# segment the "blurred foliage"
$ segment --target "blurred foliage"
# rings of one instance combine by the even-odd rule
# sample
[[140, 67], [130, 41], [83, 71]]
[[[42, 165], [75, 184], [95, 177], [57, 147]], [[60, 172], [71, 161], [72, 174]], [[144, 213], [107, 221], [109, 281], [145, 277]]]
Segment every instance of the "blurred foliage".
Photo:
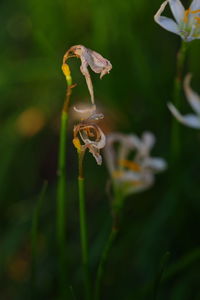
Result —
[[[92, 75], [97, 103], [105, 115], [105, 131], [135, 132], [140, 135], [145, 129], [155, 133], [157, 140], [154, 154], [169, 159], [171, 116], [166, 106], [167, 102], [171, 100], [177, 50], [180, 44], [179, 37], [167, 32], [154, 23], [153, 17], [162, 1], [131, 0], [121, 1], [86, 0], [24, 1], [3, 1], [0, 12], [1, 26], [0, 35], [1, 45], [0, 54], [1, 61], [0, 76], [0, 197], [1, 201], [0, 270], [0, 299], [29, 299], [30, 295], [31, 247], [31, 227], [33, 214], [44, 179], [49, 182], [42, 210], [40, 214], [39, 234], [37, 243], [36, 292], [37, 299], [58, 299], [58, 265], [55, 231], [56, 204], [55, 195], [60, 113], [65, 95], [66, 83], [61, 71], [62, 56], [71, 45], [81, 44], [97, 51], [112, 62], [113, 70], [100, 81], [97, 75]], [[153, 288], [163, 257], [168, 250], [171, 255], [159, 287], [157, 299], [167, 299], [180, 300], [200, 299], [199, 284], [199, 225], [200, 191], [199, 178], [200, 160], [199, 156], [200, 142], [200, 132], [181, 126], [182, 157], [179, 166], [159, 176], [154, 187], [143, 193], [130, 196], [126, 202], [122, 227], [109, 259], [104, 280], [103, 299], [153, 299]], [[94, 280], [99, 256], [109, 233], [111, 221], [109, 202], [106, 187], [108, 174], [105, 165], [99, 168], [89, 154], [85, 160], [90, 249], [90, 264]], [[81, 271], [77, 190], [77, 158], [71, 141], [72, 123], [71, 121], [68, 143], [68, 192], [69, 198], [67, 231], [69, 271], [72, 288], [75, 299], [82, 299], [82, 275]], [[196, 91], [200, 92], [200, 78], [199, 63], [200, 41], [193, 41], [190, 46], [186, 69], [193, 73], [192, 85]], [[84, 80], [79, 71], [80, 62], [73, 59], [70, 63], [73, 79], [79, 85], [74, 89], [72, 98], [73, 104], [81, 101], [88, 102], [89, 96]], [[183, 111], [189, 109], [183, 94]]]

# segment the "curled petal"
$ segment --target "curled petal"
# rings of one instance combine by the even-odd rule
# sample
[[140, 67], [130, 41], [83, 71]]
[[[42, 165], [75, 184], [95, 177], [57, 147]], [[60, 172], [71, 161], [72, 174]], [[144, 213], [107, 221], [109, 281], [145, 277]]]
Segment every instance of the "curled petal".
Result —
[[93, 106], [82, 109], [79, 109], [75, 107], [73, 107], [74, 111], [78, 112], [76, 113], [85, 114], [89, 114], [87, 113], [91, 114], [95, 112], [96, 110], [96, 105], [91, 105]]
[[179, 23], [183, 20], [185, 12], [185, 10], [181, 2], [179, 1], [181, 0], [169, 0], [169, 4], [173, 15], [177, 22], [178, 23]]
[[190, 85], [191, 79], [191, 74], [187, 74], [184, 81], [184, 88], [188, 101], [196, 113], [200, 115], [200, 97], [197, 93], [192, 90]]
[[87, 149], [88, 148], [90, 153], [92, 154], [96, 161], [98, 165], [101, 165], [102, 163], [102, 155], [101, 157], [99, 149], [94, 146], [95, 145], [89, 144], [91, 145], [87, 145]]
[[[96, 140], [91, 140], [89, 136], [85, 133], [84, 132], [82, 133], [80, 129], [79, 133], [80, 135], [82, 140], [86, 146], [91, 145], [93, 145], [95, 148], [100, 149], [104, 148], [106, 143], [106, 139], [105, 135], [101, 129], [96, 125], [95, 127], [96, 133], [98, 137]], [[89, 126], [85, 126], [86, 127], [90, 128], [89, 127]], [[83, 129], [84, 131], [84, 126], [83, 127], [82, 131]]]
[[200, 129], [200, 118], [193, 114], [189, 114], [184, 116], [180, 114], [180, 112], [176, 109], [174, 105], [170, 103], [168, 103], [168, 107], [177, 120], [181, 122], [183, 124], [189, 127], [197, 129]]
[[158, 11], [155, 15], [154, 18], [155, 22], [159, 24], [162, 27], [167, 30], [176, 34], [180, 35], [179, 29], [177, 23], [171, 19], [166, 17], [161, 16], [161, 14], [164, 10], [167, 4], [168, 4], [168, 0], [163, 3]]

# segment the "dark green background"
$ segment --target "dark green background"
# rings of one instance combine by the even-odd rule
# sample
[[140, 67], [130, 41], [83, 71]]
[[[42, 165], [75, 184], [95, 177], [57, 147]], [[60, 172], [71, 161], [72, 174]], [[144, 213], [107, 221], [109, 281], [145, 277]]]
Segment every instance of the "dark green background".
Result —
[[[1, 46], [0, 51], [0, 196], [0, 300], [30, 299], [30, 235], [32, 216], [44, 179], [49, 182], [41, 215], [38, 242], [37, 277], [37, 299], [58, 299], [58, 260], [55, 229], [56, 205], [56, 175], [59, 133], [59, 116], [65, 96], [66, 82], [61, 70], [62, 57], [67, 49], [73, 45], [82, 44], [100, 53], [111, 61], [114, 69], [100, 81], [98, 75], [92, 74], [97, 105], [105, 114], [104, 126], [106, 131], [117, 131], [141, 134], [145, 129], [155, 133], [157, 142], [152, 154], [170, 159], [170, 131], [172, 118], [165, 103], [172, 100], [172, 91], [175, 72], [176, 54], [181, 42], [179, 37], [162, 29], [154, 22], [153, 17], [160, 5], [160, 1], [135, 0], [85, 1], [76, 0], [70, 1], [64, 0], [50, 1], [44, 0], [12, 1], [1, 2], [0, 17], [1, 22], [0, 35]], [[200, 156], [200, 135], [199, 131], [181, 126], [181, 151], [180, 164], [173, 168], [169, 163], [169, 171], [157, 176], [155, 185], [150, 190], [127, 198], [124, 211], [124, 219], [120, 233], [110, 254], [103, 285], [103, 299], [153, 299], [152, 285], [161, 267], [163, 257], [168, 250], [171, 254], [165, 273], [166, 280], [160, 285], [158, 299], [187, 300], [200, 299], [199, 282], [199, 244]], [[87, 155], [85, 162], [90, 249], [90, 263], [93, 280], [100, 254], [109, 232], [111, 222], [109, 200], [106, 191], [108, 174], [104, 163], [101, 167], [97, 166], [91, 155]], [[69, 200], [67, 227], [67, 254], [70, 261], [70, 277], [76, 299], [83, 299], [78, 211], [77, 187], [76, 183], [77, 169], [76, 155], [71, 141], [74, 122], [70, 121], [68, 145], [67, 171]], [[21, 133], [16, 125], [22, 113], [32, 107], [37, 108], [44, 118], [45, 124], [37, 134], [27, 136]], [[193, 74], [192, 87], [200, 93], [200, 64], [199, 59], [200, 41], [195, 41], [190, 44], [185, 71], [190, 70]], [[79, 61], [75, 59], [70, 61], [73, 79], [79, 85], [73, 90], [72, 103], [88, 102], [89, 98], [84, 79], [79, 70]], [[191, 111], [183, 94], [183, 112]]]

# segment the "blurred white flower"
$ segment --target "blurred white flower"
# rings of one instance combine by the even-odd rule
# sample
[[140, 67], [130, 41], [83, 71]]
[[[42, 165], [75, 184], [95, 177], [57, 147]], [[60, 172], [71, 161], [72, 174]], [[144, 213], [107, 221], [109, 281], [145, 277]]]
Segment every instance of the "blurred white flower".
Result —
[[100, 149], [104, 148], [106, 141], [105, 135], [98, 125], [95, 123], [100, 120], [104, 118], [103, 114], [99, 113], [95, 113], [91, 115], [87, 119], [83, 120], [78, 124], [74, 126], [74, 134], [73, 143], [77, 150], [83, 153], [88, 149], [89, 151], [93, 156], [96, 160], [97, 164], [100, 165], [102, 164], [102, 158], [100, 154]]
[[191, 78], [192, 77], [191, 74], [187, 74], [184, 81], [184, 88], [187, 99], [189, 103], [195, 112], [195, 114], [193, 114], [181, 115], [181, 114], [175, 107], [172, 103], [168, 103], [168, 107], [177, 120], [179, 121], [183, 124], [189, 127], [195, 128], [196, 129], [200, 129], [200, 97], [197, 93], [192, 90], [190, 86]]
[[96, 73], [100, 73], [100, 80], [105, 74], [109, 73], [112, 68], [110, 61], [106, 59], [98, 53], [90, 49], [89, 49], [82, 45], [75, 45], [77, 46], [72, 46], [66, 53], [63, 58], [63, 65], [65, 65], [66, 60], [71, 57], [76, 57], [80, 58], [81, 62], [81, 66], [80, 69], [86, 80], [86, 81], [91, 98], [92, 105], [95, 105], [94, 94], [92, 82], [88, 68], [88, 66]]
[[[180, 1], [181, 0], [167, 0], [165, 1], [164, 1], [160, 8], [154, 17], [155, 22], [157, 22], [160, 26], [169, 31], [179, 35], [185, 41], [189, 42], [195, 39], [200, 39], [200, 0], [193, 0], [189, 8], [190, 9], [185, 10], [185, 9]], [[175, 21], [170, 18], [161, 15], [165, 8], [168, 3], [169, 3], [170, 8], [175, 19]]]
[[166, 162], [162, 158], [152, 157], [150, 156], [150, 152], [155, 142], [155, 138], [153, 134], [149, 132], [144, 132], [140, 140], [135, 134], [126, 135], [119, 133], [112, 133], [107, 136], [107, 140], [105, 150], [105, 157], [110, 175], [116, 186], [119, 187], [123, 194], [126, 195], [142, 191], [148, 188], [153, 185], [154, 181], [154, 174], [158, 172], [162, 171], [166, 169]]

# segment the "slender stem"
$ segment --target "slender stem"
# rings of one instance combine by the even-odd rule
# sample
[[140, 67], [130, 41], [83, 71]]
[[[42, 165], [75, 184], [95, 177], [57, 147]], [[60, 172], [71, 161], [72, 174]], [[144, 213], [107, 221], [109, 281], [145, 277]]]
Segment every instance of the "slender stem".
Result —
[[[186, 42], [182, 41], [181, 47], [180, 48], [177, 54], [176, 77], [175, 75], [174, 86], [173, 95], [174, 101], [174, 105], [175, 105], [177, 109], [179, 109], [181, 104], [181, 88], [183, 76], [183, 71], [186, 57], [187, 47], [188, 46]], [[180, 125], [175, 118], [172, 118], [171, 145], [171, 158], [173, 162], [177, 161], [180, 155], [180, 146], [181, 148], [180, 139]]]
[[113, 226], [104, 249], [102, 253], [102, 254], [98, 268], [97, 272], [97, 276], [95, 286], [95, 300], [99, 300], [100, 298], [100, 293], [101, 285], [105, 269], [106, 262], [113, 244], [117, 235], [118, 231], [118, 229], [114, 227]]
[[68, 70], [67, 77], [64, 69], [63, 71], [66, 77], [67, 85], [66, 98], [63, 107], [61, 115], [60, 134], [59, 150], [58, 159], [58, 170], [57, 175], [58, 173], [57, 196], [57, 236], [59, 252], [59, 262], [60, 284], [61, 291], [63, 298], [66, 294], [67, 268], [66, 257], [66, 239], [65, 241], [66, 233], [66, 210], [67, 206], [66, 187], [66, 146], [67, 138], [68, 116], [68, 108], [71, 94], [72, 90], [72, 82], [69, 69], [66, 64], [67, 68], [67, 72]]
[[91, 287], [90, 283], [89, 264], [88, 246], [88, 242], [87, 223], [86, 218], [85, 197], [85, 188], [84, 184], [83, 167], [83, 163], [84, 151], [77, 151], [78, 155], [79, 167], [78, 186], [79, 190], [79, 203], [80, 223], [80, 232], [81, 240], [82, 260], [84, 274], [85, 294], [85, 298], [88, 300], [92, 299], [91, 298]]
[[40, 214], [44, 200], [44, 198], [48, 183], [49, 182], [45, 181], [42, 187], [41, 193], [40, 193], [38, 201], [34, 210], [32, 221], [31, 236], [31, 298], [35, 299], [35, 291], [36, 271], [36, 267], [37, 247], [37, 242], [38, 232], [39, 220]]
[[120, 190], [115, 189], [115, 198], [113, 208], [113, 222], [111, 231], [106, 244], [102, 253], [98, 267], [97, 271], [97, 275], [95, 285], [95, 295], [94, 299], [97, 300], [101, 299], [100, 298], [100, 291], [102, 283], [102, 281], [105, 271], [105, 266], [107, 262], [109, 254], [117, 235], [118, 234], [121, 220], [121, 216], [123, 203], [123, 196], [120, 191]]

